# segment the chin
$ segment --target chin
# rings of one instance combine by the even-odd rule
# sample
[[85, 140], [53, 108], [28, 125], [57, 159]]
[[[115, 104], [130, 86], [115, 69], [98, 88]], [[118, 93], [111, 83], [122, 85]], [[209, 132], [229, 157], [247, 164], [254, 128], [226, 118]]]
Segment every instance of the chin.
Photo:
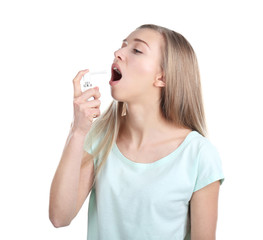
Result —
[[124, 96], [122, 95], [124, 94], [118, 93], [119, 92], [112, 89], [111, 90], [111, 95], [114, 100], [121, 102], [126, 102], [127, 100], [127, 95], [126, 97]]

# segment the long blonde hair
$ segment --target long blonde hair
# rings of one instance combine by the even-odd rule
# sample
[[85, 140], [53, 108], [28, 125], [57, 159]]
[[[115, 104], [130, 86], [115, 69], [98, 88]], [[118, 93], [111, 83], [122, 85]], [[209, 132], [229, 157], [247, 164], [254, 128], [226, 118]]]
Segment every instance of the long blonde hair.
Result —
[[[180, 34], [176, 32], [166, 28], [151, 24], [141, 25], [138, 29], [151, 29], [158, 32], [163, 36], [164, 42], [164, 48], [162, 52], [162, 58], [161, 65], [164, 75], [165, 87], [163, 87], [161, 91], [160, 108], [163, 116], [167, 121], [172, 122], [178, 126], [186, 127], [196, 131], [205, 137], [206, 133], [206, 127], [201, 88], [199, 69], [195, 53], [189, 42]], [[106, 161], [107, 158], [118, 135], [120, 127], [120, 121], [125, 103], [114, 100], [109, 107], [94, 123], [86, 139], [87, 148], [90, 149], [94, 148], [92, 154], [95, 164], [94, 166], [95, 172], [94, 182], [101, 168]]]

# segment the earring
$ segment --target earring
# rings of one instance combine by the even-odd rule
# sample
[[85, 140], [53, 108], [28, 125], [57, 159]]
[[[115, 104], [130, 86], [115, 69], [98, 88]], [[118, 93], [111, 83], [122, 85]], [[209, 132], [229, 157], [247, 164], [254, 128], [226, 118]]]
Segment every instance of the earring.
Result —
[[126, 113], [127, 107], [125, 102], [123, 102], [122, 111], [121, 116], [126, 116]]

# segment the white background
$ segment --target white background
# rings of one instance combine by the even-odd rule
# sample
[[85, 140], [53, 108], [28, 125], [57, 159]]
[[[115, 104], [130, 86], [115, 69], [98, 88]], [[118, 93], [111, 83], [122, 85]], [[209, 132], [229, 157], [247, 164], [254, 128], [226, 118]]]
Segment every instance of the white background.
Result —
[[[113, 52], [120, 47], [122, 40], [137, 27], [145, 23], [152, 23], [167, 27], [181, 33], [189, 40], [196, 52], [199, 61], [210, 140], [216, 145], [221, 155], [226, 179], [220, 190], [219, 213], [217, 239], [221, 240], [234, 239], [260, 239], [262, 235], [262, 164], [262, 101], [262, 58], [263, 54], [262, 15], [262, 8], [259, 1], [234, 1], [228, 0], [214, 1], [210, 0], [204, 1], [145, 1], [141, 0], [125, 1], [44, 0], [40, 1], [35, 0], [11, 1], [0, 2], [0, 23], [1, 27], [0, 48], [0, 100], [1, 108], [0, 141], [0, 188], [1, 194], [0, 203], [0, 239], [86, 239], [87, 229], [87, 200], [79, 214], [67, 228], [55, 229], [48, 220], [48, 206], [50, 185], [67, 137], [73, 114], [73, 91], [72, 80], [80, 69], [104, 68], [110, 65], [113, 59]], [[107, 105], [110, 98], [107, 79], [105, 83], [103, 109]]]

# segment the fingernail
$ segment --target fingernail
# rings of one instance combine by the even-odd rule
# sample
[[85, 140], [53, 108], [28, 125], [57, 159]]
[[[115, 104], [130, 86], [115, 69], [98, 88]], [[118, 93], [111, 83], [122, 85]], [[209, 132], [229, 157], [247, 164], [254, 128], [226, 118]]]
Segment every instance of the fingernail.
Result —
[[94, 89], [99, 90], [99, 87], [95, 86], [97, 87], [94, 87]]

